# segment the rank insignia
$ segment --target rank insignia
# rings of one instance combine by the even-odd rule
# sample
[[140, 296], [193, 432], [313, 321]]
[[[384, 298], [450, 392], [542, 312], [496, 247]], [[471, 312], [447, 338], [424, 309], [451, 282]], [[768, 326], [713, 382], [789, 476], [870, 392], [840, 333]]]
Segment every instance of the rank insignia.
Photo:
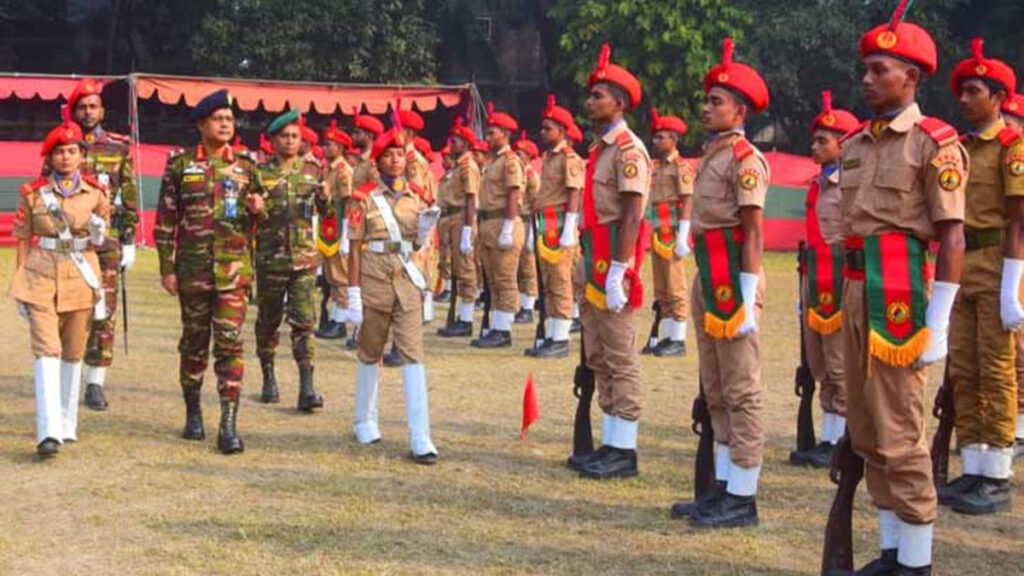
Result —
[[860, 158], [851, 158], [849, 159], [843, 159], [842, 164], [842, 169], [847, 170], [855, 169], [860, 167], [861, 163]]

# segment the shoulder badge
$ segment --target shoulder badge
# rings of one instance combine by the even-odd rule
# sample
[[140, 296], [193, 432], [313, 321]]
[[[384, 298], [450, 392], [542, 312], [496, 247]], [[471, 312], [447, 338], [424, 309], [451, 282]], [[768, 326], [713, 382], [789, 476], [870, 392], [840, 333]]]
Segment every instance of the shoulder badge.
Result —
[[951, 126], [940, 119], [933, 117], [926, 117], [917, 124], [921, 130], [934, 140], [940, 146], [945, 146], [950, 145], [958, 141], [959, 136], [956, 130]]
[[732, 148], [735, 159], [741, 161], [752, 155], [754, 152], [753, 146], [744, 138], [738, 138], [734, 143]]
[[21, 190], [22, 195], [27, 196], [42, 188], [48, 181], [48, 178], [41, 177], [29, 182], [22, 185]]

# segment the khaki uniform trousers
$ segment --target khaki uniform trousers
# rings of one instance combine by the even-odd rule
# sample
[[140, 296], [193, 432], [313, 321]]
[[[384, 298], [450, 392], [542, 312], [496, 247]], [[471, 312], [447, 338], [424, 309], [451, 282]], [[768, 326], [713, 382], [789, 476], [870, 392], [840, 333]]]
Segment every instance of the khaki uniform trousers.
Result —
[[358, 333], [358, 346], [357, 357], [362, 364], [377, 364], [381, 360], [390, 331], [394, 343], [405, 365], [424, 363], [422, 300], [413, 300], [409, 306], [404, 307], [397, 296], [391, 299], [390, 310], [383, 306], [364, 307], [364, 317]]
[[[524, 240], [524, 245], [520, 253], [517, 275], [517, 282], [519, 293], [532, 297], [537, 297], [539, 294], [538, 279], [537, 275], [536, 250], [527, 248]], [[524, 224], [524, 234], [529, 224], [529, 219]]]
[[[845, 381], [843, 352], [844, 344], [841, 329], [829, 335], [819, 334], [810, 328], [807, 321], [807, 307], [802, 305], [801, 321], [803, 325], [803, 337], [808, 366], [815, 381], [820, 383], [820, 391], [819, 398], [821, 407], [824, 412], [838, 414], [845, 417], [847, 410], [847, 397]], [[801, 303], [808, 303], [808, 279], [805, 275], [801, 281]]]
[[635, 323], [635, 311], [627, 305], [619, 314], [599, 309], [586, 300], [582, 300], [580, 318], [583, 329], [583, 341], [587, 365], [594, 373], [599, 405], [603, 413], [630, 421], [637, 421], [641, 415], [640, 394], [640, 366], [636, 346]]
[[847, 423], [853, 449], [866, 460], [865, 478], [869, 493], [877, 507], [893, 511], [903, 521], [912, 524], [932, 523], [937, 512], [937, 497], [933, 482], [930, 453], [925, 429], [927, 374], [925, 369], [889, 366], [869, 355], [868, 346], [869, 331], [864, 281], [847, 279], [844, 284], [842, 328], [848, 401]]
[[[462, 213], [443, 218], [439, 224], [439, 232], [442, 238], [446, 238], [454, 259], [453, 272], [457, 282], [457, 297], [465, 302], [475, 302], [477, 286], [476, 250], [472, 250], [467, 254], [463, 254], [460, 249], [460, 243], [464, 219]], [[471, 241], [476, 242], [475, 230]]]
[[652, 251], [652, 271], [654, 282], [655, 297], [660, 306], [662, 319], [667, 319], [681, 322], [686, 321], [689, 314], [689, 302], [686, 275], [686, 260], [681, 258], [665, 259]]
[[348, 297], [347, 293], [348, 283], [348, 257], [339, 251], [329, 258], [325, 258], [323, 264], [325, 277], [331, 290], [331, 299], [338, 308], [342, 309], [346, 309], [348, 305]]
[[[698, 346], [700, 378], [713, 425], [716, 443], [729, 446], [731, 462], [743, 468], [752, 468], [762, 464], [765, 436], [759, 341], [759, 332], [731, 340], [710, 338], [704, 330], [704, 314], [706, 309], [699, 274], [693, 280], [692, 297], [692, 311]], [[765, 286], [765, 275], [761, 272], [755, 304], [759, 324]]]
[[88, 308], [59, 313], [54, 306], [41, 306], [28, 303], [31, 346], [32, 353], [36, 358], [45, 357], [58, 357], [66, 362], [75, 363], [83, 359], [93, 320], [93, 308]]
[[478, 249], [490, 293], [492, 310], [515, 313], [518, 309], [518, 288], [516, 278], [518, 265], [525, 238], [523, 223], [519, 218], [514, 221], [513, 234], [513, 245], [507, 249], [498, 248], [498, 240], [502, 226], [502, 219], [495, 218], [482, 222], [480, 225]]
[[574, 295], [574, 270], [579, 251], [578, 247], [560, 249], [562, 256], [558, 262], [553, 264], [540, 257], [540, 268], [543, 282], [545, 311], [549, 318], [568, 319], [572, 318], [572, 311]]

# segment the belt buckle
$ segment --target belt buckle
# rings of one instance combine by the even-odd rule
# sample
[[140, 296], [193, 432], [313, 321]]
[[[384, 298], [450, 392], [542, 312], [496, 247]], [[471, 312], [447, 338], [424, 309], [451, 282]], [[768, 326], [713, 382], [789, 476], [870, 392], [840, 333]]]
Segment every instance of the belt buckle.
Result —
[[58, 238], [57, 243], [57, 251], [63, 253], [68, 253], [73, 251], [73, 240], [69, 239]]

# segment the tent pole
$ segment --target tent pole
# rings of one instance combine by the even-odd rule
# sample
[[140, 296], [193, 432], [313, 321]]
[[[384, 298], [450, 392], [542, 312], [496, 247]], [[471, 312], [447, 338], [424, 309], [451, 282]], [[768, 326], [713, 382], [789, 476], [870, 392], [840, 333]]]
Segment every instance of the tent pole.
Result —
[[146, 224], [143, 216], [144, 212], [145, 200], [142, 182], [142, 158], [139, 119], [137, 83], [137, 75], [133, 73], [128, 75], [129, 97], [129, 109], [130, 135], [134, 158], [134, 174], [138, 200], [137, 210], [139, 218], [135, 243], [139, 245], [140, 235], [143, 245], [146, 245]]

